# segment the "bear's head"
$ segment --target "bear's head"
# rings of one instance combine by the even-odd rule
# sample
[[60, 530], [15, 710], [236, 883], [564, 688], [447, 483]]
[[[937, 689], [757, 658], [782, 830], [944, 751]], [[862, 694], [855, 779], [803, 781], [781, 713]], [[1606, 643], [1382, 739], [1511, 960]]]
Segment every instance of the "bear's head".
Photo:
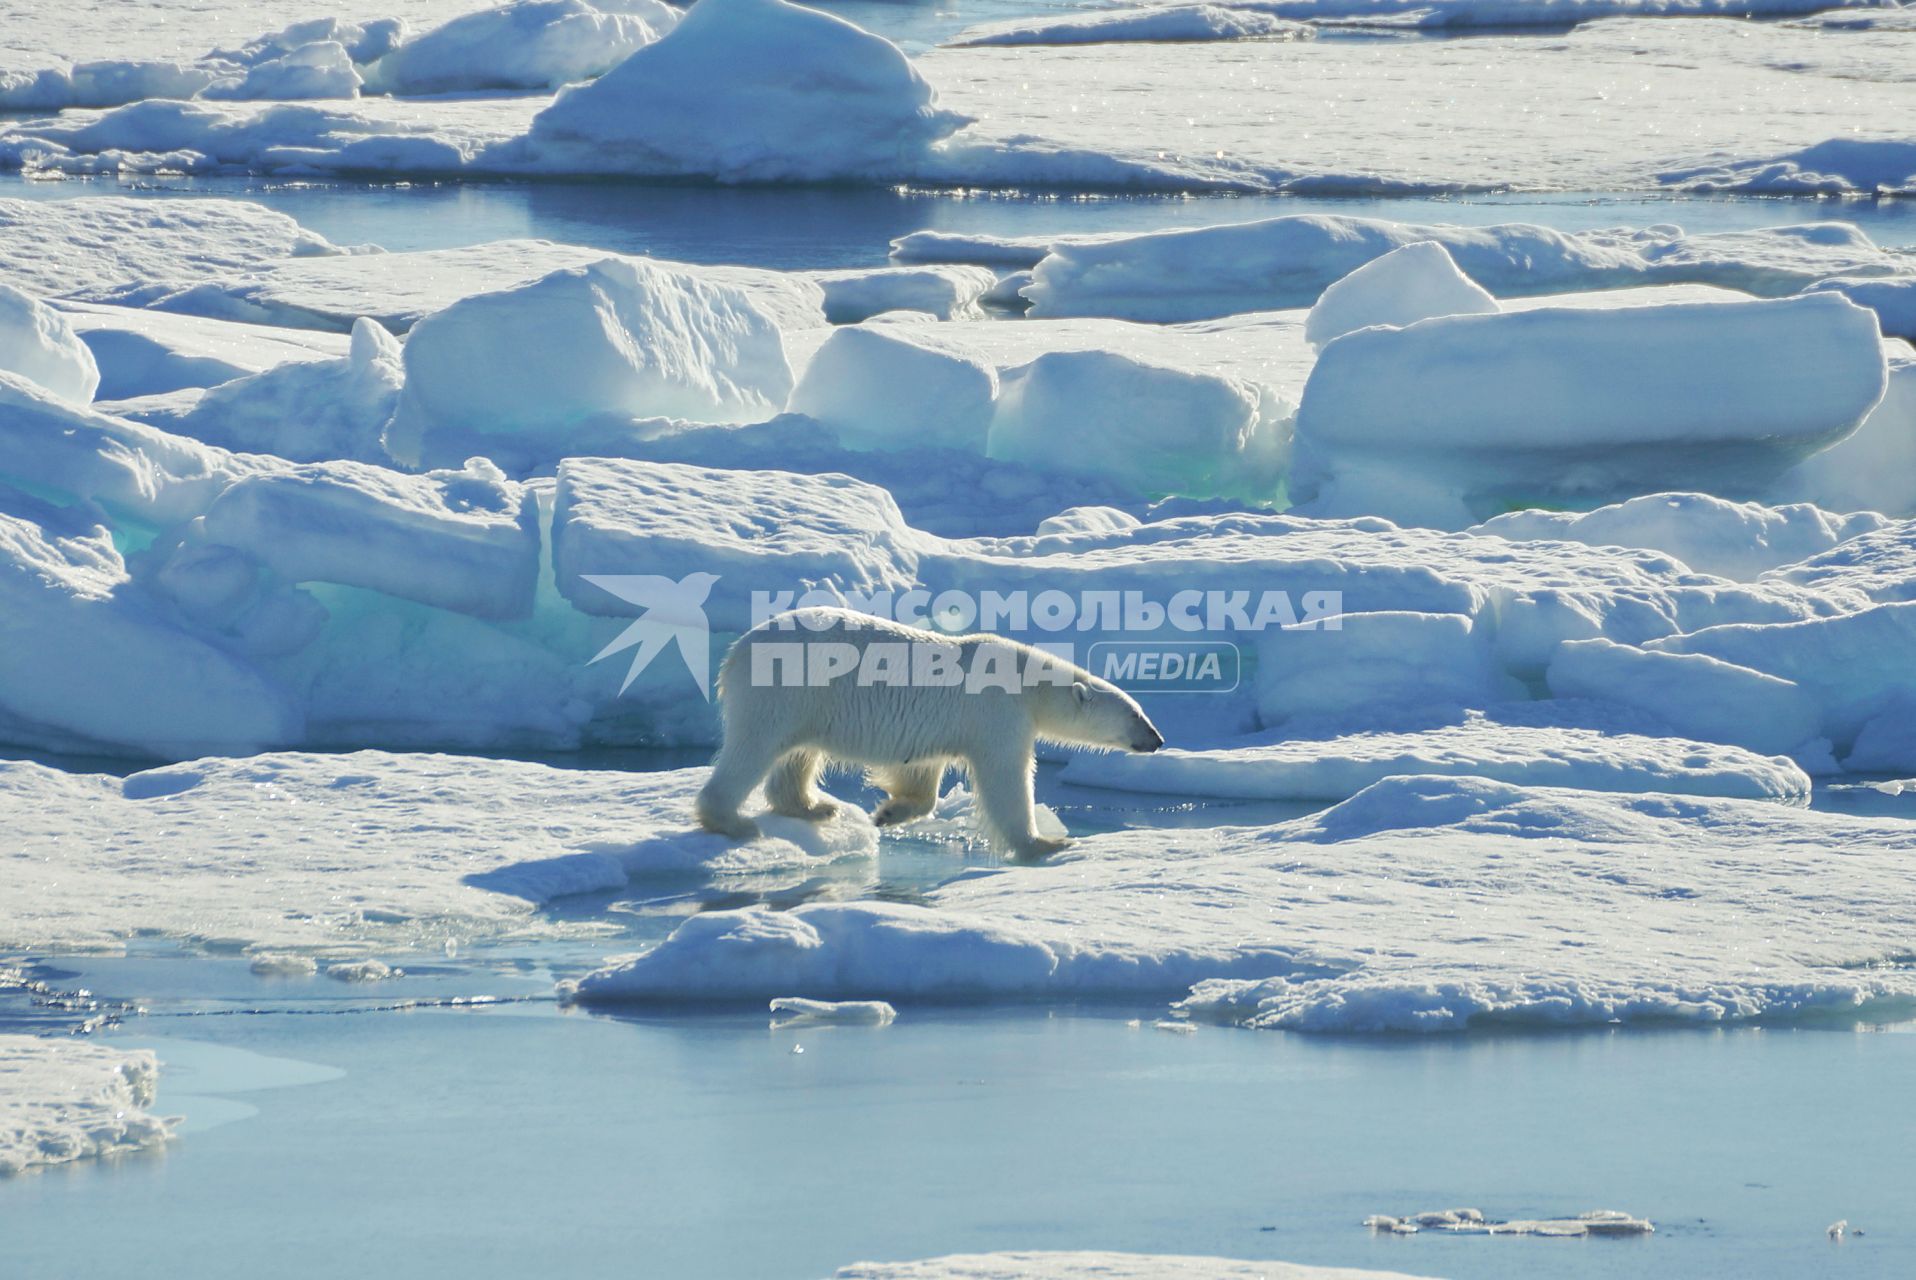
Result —
[[1048, 740], [1075, 745], [1144, 753], [1154, 752], [1164, 745], [1165, 739], [1134, 699], [1114, 684], [1079, 669], [1068, 682], [1055, 686], [1037, 726], [1040, 736]]

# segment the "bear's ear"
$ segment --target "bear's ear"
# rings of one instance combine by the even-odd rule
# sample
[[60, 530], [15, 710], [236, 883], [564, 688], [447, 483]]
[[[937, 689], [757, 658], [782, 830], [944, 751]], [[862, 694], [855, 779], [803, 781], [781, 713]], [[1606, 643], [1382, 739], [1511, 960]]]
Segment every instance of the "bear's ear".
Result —
[[1092, 692], [1089, 686], [1081, 680], [1073, 683], [1073, 689], [1076, 701], [1080, 705], [1085, 705], [1090, 701]]

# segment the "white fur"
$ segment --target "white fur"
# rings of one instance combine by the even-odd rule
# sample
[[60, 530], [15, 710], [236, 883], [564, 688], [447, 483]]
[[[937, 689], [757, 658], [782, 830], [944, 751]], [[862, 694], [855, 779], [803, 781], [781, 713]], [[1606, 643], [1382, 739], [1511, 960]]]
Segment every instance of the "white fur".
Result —
[[[1164, 740], [1134, 700], [1107, 680], [1040, 650], [992, 635], [947, 636], [839, 609], [804, 609], [769, 620], [741, 637], [728, 654], [719, 677], [724, 740], [696, 806], [702, 827], [739, 838], [752, 838], [758, 829], [738, 808], [762, 780], [773, 813], [816, 819], [832, 813], [836, 803], [816, 791], [817, 778], [828, 761], [862, 766], [888, 797], [873, 816], [883, 826], [930, 813], [947, 767], [958, 764], [971, 774], [985, 831], [994, 845], [1021, 857], [1037, 857], [1067, 843], [1038, 835], [1033, 826], [1032, 776], [1036, 741], [1150, 752]], [[948, 649], [966, 672], [993, 658], [1018, 674], [1018, 688], [861, 683], [850, 674], [818, 686], [753, 681], [753, 650], [763, 644], [848, 644], [860, 653], [883, 641]]]

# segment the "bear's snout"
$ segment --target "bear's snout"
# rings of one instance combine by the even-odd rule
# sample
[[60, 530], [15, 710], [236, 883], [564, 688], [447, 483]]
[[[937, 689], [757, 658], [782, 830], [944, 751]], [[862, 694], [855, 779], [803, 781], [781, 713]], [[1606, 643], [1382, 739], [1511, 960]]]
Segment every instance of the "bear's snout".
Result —
[[1152, 726], [1145, 724], [1132, 742], [1131, 749], [1138, 753], [1153, 753], [1165, 745], [1165, 738]]

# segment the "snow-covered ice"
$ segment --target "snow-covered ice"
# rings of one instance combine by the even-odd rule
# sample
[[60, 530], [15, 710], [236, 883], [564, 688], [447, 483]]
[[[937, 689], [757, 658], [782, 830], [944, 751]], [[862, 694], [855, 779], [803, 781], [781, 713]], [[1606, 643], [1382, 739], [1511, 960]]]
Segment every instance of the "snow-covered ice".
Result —
[[718, 0], [694, 6], [667, 38], [647, 46], [591, 85], [566, 90], [535, 121], [524, 143], [531, 167], [564, 172], [716, 177], [731, 181], [812, 180], [911, 173], [929, 146], [965, 125], [966, 117], [937, 107], [933, 89], [898, 47], [832, 15], [775, 0]]
[[1088, 837], [1046, 866], [975, 873], [934, 891], [925, 906], [872, 902], [705, 914], [687, 921], [653, 951], [586, 976], [570, 994], [586, 1002], [727, 998], [928, 999], [1167, 994], [1195, 1016], [1310, 1031], [1453, 1030], [1492, 1023], [1576, 1024], [1890, 1016], [1916, 1003], [1916, 976], [1903, 961], [1912, 916], [1915, 835], [1902, 820], [1849, 818], [1754, 801], [1526, 788], [1477, 778], [1404, 777], [1382, 780], [1324, 813], [1269, 827], [1134, 831]]
[[[1841, 515], [1805, 503], [1771, 507], [1749, 502], [1732, 502], [1703, 493], [1657, 493], [1583, 512], [1528, 510], [1504, 513], [1472, 528], [1469, 532], [1517, 540], [1574, 541], [1596, 546], [1639, 547], [1664, 552], [1697, 571], [1741, 581], [1753, 581], [1769, 570], [1814, 558], [1838, 545], [1881, 529], [1890, 522], [1869, 510]], [[1793, 574], [1794, 581], [1817, 580]]]
[[769, 1007], [774, 1017], [773, 1027], [817, 1025], [851, 1025], [884, 1026], [896, 1020], [896, 1009], [883, 1001], [819, 1001], [796, 997], [779, 997], [770, 1001]]
[[1728, 495], [1758, 492], [1804, 458], [1853, 432], [1883, 397], [1887, 376], [1875, 314], [1833, 294], [1813, 294], [1778, 300], [1632, 307], [1614, 310], [1540, 308], [1522, 312], [1440, 317], [1399, 329], [1376, 327], [1348, 334], [1326, 345], [1306, 385], [1297, 416], [1290, 496], [1327, 515], [1376, 514], [1456, 528], [1485, 506], [1545, 500], [1599, 501], [1668, 487], [1680, 476]]
[[1375, 1231], [1401, 1235], [1431, 1231], [1467, 1235], [1525, 1235], [1551, 1238], [1618, 1237], [1654, 1234], [1655, 1228], [1650, 1221], [1622, 1211], [1596, 1210], [1570, 1217], [1542, 1219], [1491, 1219], [1478, 1209], [1449, 1209], [1399, 1216], [1376, 1214], [1367, 1218], [1363, 1224]]
[[1036, 463], [1052, 470], [1111, 478], [1136, 493], [1154, 496], [1235, 497], [1269, 501], [1275, 494], [1290, 408], [1262, 387], [1223, 375], [1187, 371], [1106, 352], [1050, 352], [1004, 377], [990, 428], [986, 452], [993, 458]]
[[[1384, 777], [1411, 775], [1467, 775], [1532, 786], [1561, 786], [1594, 791], [1653, 792], [1806, 802], [1810, 779], [1789, 760], [1674, 736], [1651, 715], [1621, 716], [1605, 705], [1568, 702], [1498, 706], [1487, 712], [1395, 718], [1374, 727], [1354, 728], [1348, 715], [1311, 733], [1302, 725], [1206, 747], [1168, 748], [1149, 755], [1088, 754], [1071, 759], [1060, 776], [1065, 782], [1124, 791], [1249, 800], [1344, 800]], [[1789, 745], [1795, 746], [1811, 735], [1807, 729]]]
[[1021, 20], [970, 28], [950, 43], [955, 47], [1001, 45], [1059, 45], [1131, 41], [1159, 42], [1219, 40], [1253, 37], [1264, 39], [1309, 39], [1315, 34], [1314, 27], [1244, 4], [1173, 4], [1135, 9], [1119, 9], [1063, 19]]
[[400, 94], [428, 94], [472, 91], [553, 89], [600, 75], [675, 27], [680, 11], [658, 0], [609, 0], [602, 4], [578, 0], [514, 0], [506, 4], [461, 15], [434, 29], [407, 40], [366, 68], [367, 91]]
[[1379, 325], [1401, 326], [1441, 316], [1498, 312], [1498, 303], [1487, 291], [1463, 274], [1440, 243], [1421, 240], [1393, 250], [1369, 262], [1329, 286], [1311, 308], [1305, 337], [1317, 348], [1354, 330]]
[[175, 1121], [150, 1114], [160, 1064], [153, 1053], [78, 1039], [56, 1039], [0, 1034], [0, 1178], [41, 1167], [132, 1152], [161, 1145], [170, 1137]]
[[83, 404], [91, 402], [100, 382], [100, 373], [93, 354], [63, 314], [11, 285], [0, 284], [0, 368], [29, 380], [62, 397]]
[[548, 921], [535, 908], [560, 895], [620, 888], [633, 877], [665, 872], [742, 873], [869, 855], [875, 847], [873, 827], [855, 812], [821, 824], [765, 818], [767, 837], [745, 846], [698, 831], [691, 824], [691, 799], [705, 771], [646, 773], [560, 769], [515, 761], [360, 752], [340, 755], [269, 754], [243, 759], [205, 759], [121, 777], [64, 772], [28, 762], [0, 762], [0, 807], [13, 838], [0, 858], [0, 892], [9, 904], [0, 942], [7, 949], [116, 950], [138, 932], [272, 953], [314, 953], [352, 960], [419, 947], [439, 953], [448, 939], [557, 936], [595, 927]]
[[[779, 411], [792, 391], [792, 377], [775, 318], [739, 288], [632, 259], [606, 259], [587, 268], [561, 271], [516, 289], [467, 297], [421, 321], [408, 336], [403, 355], [406, 376], [386, 443], [393, 455], [408, 462], [453, 463], [476, 454], [505, 458], [509, 467], [591, 452], [589, 432], [596, 418], [670, 418], [712, 423], [757, 422]], [[587, 432], [584, 449], [575, 437]]]

